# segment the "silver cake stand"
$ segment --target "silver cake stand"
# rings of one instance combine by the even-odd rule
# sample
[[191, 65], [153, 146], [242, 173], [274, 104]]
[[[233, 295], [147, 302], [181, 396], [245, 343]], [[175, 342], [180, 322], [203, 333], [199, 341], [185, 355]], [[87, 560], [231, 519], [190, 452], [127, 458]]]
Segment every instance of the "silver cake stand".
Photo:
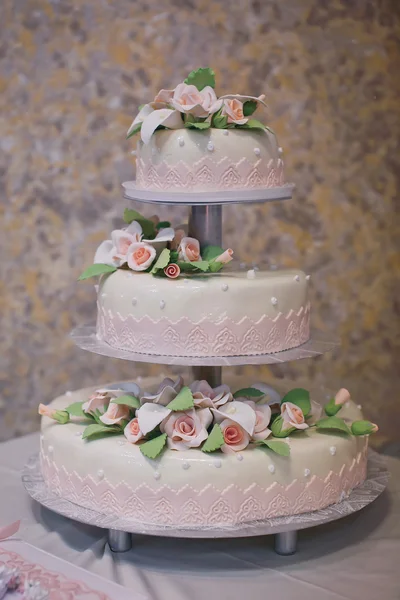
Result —
[[[54, 495], [44, 484], [36, 456], [26, 467], [24, 473], [24, 484], [30, 495], [40, 503], [57, 512], [76, 520], [108, 529], [110, 547], [115, 551], [125, 551], [131, 547], [131, 533], [179, 537], [240, 537], [271, 534], [275, 534], [275, 548], [278, 553], [290, 554], [296, 551], [296, 531], [337, 519], [361, 509], [377, 497], [385, 487], [387, 479], [386, 469], [375, 455], [371, 454], [367, 481], [342, 502], [324, 510], [295, 516], [269, 519], [230, 527], [187, 529], [167, 527], [153, 527], [149, 525], [98, 513], [75, 505]], [[300, 347], [278, 353], [252, 356], [192, 358], [141, 354], [112, 349], [109, 345], [97, 340], [94, 327], [84, 326], [72, 331], [72, 338], [79, 347], [89, 351], [111, 357], [133, 361], [184, 366], [191, 365], [194, 379], [205, 379], [214, 387], [220, 384], [222, 379], [222, 366], [255, 365], [278, 363], [319, 356], [337, 346], [338, 342], [321, 333], [314, 332], [311, 339]], [[161, 204], [187, 205], [189, 209], [189, 235], [199, 240], [201, 245], [222, 245], [222, 205], [236, 203], [259, 203], [291, 199], [293, 190], [292, 185], [275, 188], [226, 192], [175, 193], [160, 191], [151, 192], [137, 188], [135, 182], [123, 183], [125, 199]]]
[[275, 535], [275, 550], [278, 554], [287, 555], [296, 553], [297, 531], [337, 520], [361, 510], [375, 500], [383, 491], [388, 483], [389, 475], [384, 459], [378, 454], [370, 450], [368, 457], [368, 468], [366, 481], [340, 502], [321, 510], [285, 517], [278, 517], [239, 524], [228, 527], [199, 527], [181, 528], [169, 526], [150, 525], [137, 521], [109, 514], [107, 515], [78, 505], [60, 497], [53, 493], [44, 482], [40, 467], [39, 454], [33, 455], [24, 467], [22, 481], [29, 495], [36, 501], [52, 511], [79, 522], [108, 530], [108, 540], [111, 550], [122, 553], [132, 547], [132, 534], [137, 534], [181, 538], [230, 538]]

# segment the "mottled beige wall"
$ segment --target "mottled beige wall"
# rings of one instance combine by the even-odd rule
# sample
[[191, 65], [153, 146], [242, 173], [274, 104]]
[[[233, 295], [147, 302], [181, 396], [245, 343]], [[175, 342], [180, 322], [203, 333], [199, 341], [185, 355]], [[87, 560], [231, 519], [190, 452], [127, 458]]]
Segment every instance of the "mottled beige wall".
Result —
[[[282, 0], [238, 1], [177, 0], [169, 2], [114, 0], [2, 0], [0, 54], [0, 166], [3, 233], [0, 237], [1, 263], [1, 369], [0, 440], [37, 428], [36, 406], [61, 392], [97, 382], [143, 373], [145, 367], [94, 356], [76, 349], [66, 336], [74, 325], [93, 319], [95, 313], [93, 286], [75, 281], [83, 266], [89, 264], [96, 246], [118, 220], [124, 205], [119, 184], [133, 175], [125, 132], [139, 104], [151, 98], [157, 89], [177, 84], [193, 67], [211, 65], [216, 70], [220, 92], [268, 93], [271, 121], [284, 149], [288, 175], [297, 185], [295, 201], [256, 207], [233, 206], [224, 211], [225, 238], [246, 261], [263, 257], [287, 266], [299, 265], [312, 274], [313, 321], [316, 327], [339, 334], [343, 341], [341, 351], [319, 360], [290, 364], [276, 371], [276, 375], [308, 376], [314, 384], [347, 385], [372, 419], [381, 423], [382, 439], [395, 438], [399, 423], [399, 323], [399, 260], [398, 251], [399, 223], [395, 216], [399, 170], [400, 63], [399, 36], [400, 10], [398, 0]], [[162, 217], [180, 218], [185, 211], [162, 209]]]

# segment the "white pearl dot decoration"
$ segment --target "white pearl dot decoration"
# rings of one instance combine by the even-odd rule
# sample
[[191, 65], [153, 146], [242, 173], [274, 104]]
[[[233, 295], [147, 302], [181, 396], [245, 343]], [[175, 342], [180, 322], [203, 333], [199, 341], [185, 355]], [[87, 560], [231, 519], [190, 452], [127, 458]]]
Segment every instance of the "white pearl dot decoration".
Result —
[[226, 129], [223, 130], [223, 135], [228, 136], [229, 135], [229, 131]]
[[154, 473], [154, 477], [157, 481], [158, 480], [161, 478], [161, 474], [157, 471], [155, 471]]
[[136, 306], [137, 302], [137, 299], [135, 298], [133, 298], [131, 302], [132, 306]]
[[48, 447], [48, 451], [51, 455], [53, 453], [54, 449], [52, 445], [49, 445]]
[[140, 383], [142, 380], [142, 376], [138, 375], [136, 379], [137, 383]]
[[275, 466], [272, 464], [271, 463], [268, 467], [269, 472], [273, 474], [275, 471]]
[[184, 470], [188, 470], [190, 468], [190, 464], [188, 462], [184, 462], [182, 465], [182, 467]]
[[214, 464], [215, 468], [221, 468], [222, 464], [221, 460], [217, 459], [218, 460], [215, 460]]
[[44, 440], [44, 436], [42, 433], [40, 436], [40, 440], [43, 441]]
[[247, 271], [247, 278], [250, 279], [254, 279], [256, 276], [256, 271], [253, 269], [251, 269]]
[[185, 145], [185, 142], [182, 136], [179, 136], [178, 138], [178, 142], [181, 147]]
[[237, 456], [236, 456], [238, 461], [242, 461], [243, 459], [243, 455], [239, 454], [237, 454]]
[[103, 479], [104, 477], [104, 471], [101, 469], [100, 469], [97, 471], [97, 475], [99, 479]]
[[329, 450], [331, 455], [333, 456], [336, 455], [336, 448], [335, 446], [331, 446]]
[[300, 281], [300, 276], [298, 275], [297, 274], [294, 278], [295, 281], [298, 282]]
[[76, 438], [77, 437], [81, 437], [82, 435], [82, 433], [83, 432], [79, 431], [75, 433]]
[[228, 284], [225, 283], [221, 285], [222, 292], [223, 291], [227, 291], [229, 288]]
[[280, 147], [278, 149], [279, 154], [282, 154], [283, 153], [283, 149], [284, 148]]
[[68, 397], [72, 395], [72, 392], [68, 390], [69, 391], [66, 391], [65, 395], [68, 396]]
[[304, 471], [304, 476], [307, 477], [309, 476], [311, 472], [310, 469], [306, 468]]
[[254, 153], [256, 156], [260, 156], [261, 152], [260, 148], [256, 147], [254, 149]]
[[101, 296], [103, 298], [104, 298], [108, 295], [106, 293], [102, 293]]
[[306, 280], [309, 281], [311, 277], [310, 275], [306, 275]]
[[276, 297], [271, 297], [271, 301], [272, 305], [275, 305], [273, 306], [277, 305], [278, 301]]
[[166, 304], [164, 300], [161, 300], [159, 306], [160, 304], [160, 309], [164, 309]]
[[214, 145], [212, 141], [209, 141], [207, 145], [207, 150], [211, 152], [214, 150]]
[[360, 411], [362, 409], [362, 405], [358, 404], [357, 407]]

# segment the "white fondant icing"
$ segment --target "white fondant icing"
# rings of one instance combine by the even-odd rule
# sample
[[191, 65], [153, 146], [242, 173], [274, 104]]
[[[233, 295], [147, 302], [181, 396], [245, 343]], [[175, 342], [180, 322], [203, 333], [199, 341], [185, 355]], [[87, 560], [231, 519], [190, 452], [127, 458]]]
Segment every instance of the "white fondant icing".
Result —
[[135, 298], [133, 298], [131, 304], [132, 302], [132, 304], [134, 307], [137, 303], [137, 299]]
[[256, 275], [256, 271], [253, 269], [251, 269], [247, 271], [247, 278], [250, 279], [255, 279]]
[[51, 445], [49, 445], [48, 448], [48, 453], [51, 454], [53, 453], [54, 449], [55, 448]]

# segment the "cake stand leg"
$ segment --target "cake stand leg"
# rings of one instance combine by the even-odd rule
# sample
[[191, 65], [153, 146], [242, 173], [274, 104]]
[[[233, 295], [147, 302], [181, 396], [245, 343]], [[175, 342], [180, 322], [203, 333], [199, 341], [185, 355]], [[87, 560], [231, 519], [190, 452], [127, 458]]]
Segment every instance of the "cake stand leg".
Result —
[[[189, 217], [189, 236], [193, 237], [199, 240], [201, 246], [208, 245], [213, 245], [222, 246], [222, 205], [205, 205], [203, 206], [191, 206]], [[222, 371], [221, 367], [201, 366], [193, 367], [193, 376], [195, 380], [206, 380], [213, 388], [221, 384]]]
[[132, 540], [131, 533], [117, 530], [115, 529], [108, 529], [108, 543], [112, 552], [125, 552], [131, 549], [132, 545]]
[[297, 544], [297, 530], [292, 530], [294, 531], [289, 531], [275, 534], [275, 553], [286, 556], [287, 555], [291, 555], [296, 552]]

